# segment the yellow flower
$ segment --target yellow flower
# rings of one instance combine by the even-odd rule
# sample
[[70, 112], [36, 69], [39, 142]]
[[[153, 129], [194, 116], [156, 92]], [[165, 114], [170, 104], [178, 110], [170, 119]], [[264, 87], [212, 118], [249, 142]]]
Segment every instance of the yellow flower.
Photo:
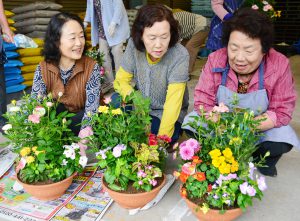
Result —
[[20, 154], [22, 157], [27, 156], [31, 151], [30, 147], [25, 147], [21, 149]]
[[222, 151], [222, 152], [226, 159], [227, 158], [231, 158], [232, 157], [232, 153], [231, 149], [227, 147], [228, 148], [224, 148], [226, 149]]
[[13, 100], [11, 101], [12, 105], [14, 105], [15, 106], [17, 102], [15, 101], [17, 100]]
[[234, 161], [234, 157], [232, 156], [228, 158], [226, 158], [226, 160], [228, 163], [232, 163]]
[[242, 139], [239, 137], [235, 137], [231, 139], [229, 143], [229, 145], [236, 144], [236, 145], [240, 145], [242, 143]]
[[225, 157], [223, 156], [221, 156], [218, 158], [221, 163], [225, 161]]
[[217, 168], [220, 166], [221, 162], [219, 160], [215, 159], [213, 159], [212, 162], [213, 166]]
[[33, 156], [29, 156], [26, 158], [26, 162], [29, 164], [35, 161], [35, 158]]
[[238, 165], [237, 161], [233, 161], [231, 165], [230, 171], [233, 173], [234, 172], [238, 171], [239, 167], [239, 163]]
[[209, 155], [210, 155], [212, 159], [214, 159], [220, 156], [221, 154], [220, 150], [219, 149], [215, 149], [211, 151], [210, 150]]
[[201, 208], [200, 206], [200, 208], [205, 215], [209, 210], [209, 207], [207, 203], [203, 203], [202, 206]]
[[98, 111], [98, 112], [103, 113], [108, 113], [108, 109], [110, 109], [106, 106], [99, 106]]
[[114, 115], [118, 115], [122, 114], [122, 110], [119, 108], [117, 109], [112, 110], [112, 114]]
[[35, 152], [36, 151], [38, 147], [37, 146], [33, 146], [35, 147], [32, 147], [32, 151]]

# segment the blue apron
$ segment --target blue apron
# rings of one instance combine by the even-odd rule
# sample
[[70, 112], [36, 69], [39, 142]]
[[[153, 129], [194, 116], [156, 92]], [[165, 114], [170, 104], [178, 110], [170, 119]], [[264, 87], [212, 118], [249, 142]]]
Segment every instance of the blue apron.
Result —
[[[236, 94], [239, 101], [238, 106], [242, 108], [248, 108], [254, 111], [254, 113], [256, 116], [267, 111], [269, 105], [269, 101], [267, 95], [266, 89], [264, 87], [264, 65], [262, 61], [259, 68], [259, 89], [256, 91], [244, 94], [240, 94], [232, 91], [225, 86], [226, 84], [228, 74], [230, 69], [228, 63], [226, 68], [213, 68], [213, 72], [222, 72], [222, 80], [217, 92], [217, 104], [222, 102], [232, 110], [232, 105], [231, 103], [234, 96]], [[294, 130], [290, 125], [286, 125], [278, 128], [273, 128], [263, 132], [264, 135], [259, 142], [269, 141], [278, 142], [284, 142], [292, 145], [298, 149], [300, 149], [300, 142]], [[189, 117], [196, 116], [198, 112], [194, 111], [185, 117], [183, 125], [193, 120], [194, 119]], [[195, 134], [195, 130], [189, 126], [183, 126], [183, 129], [192, 130]]]
[[[211, 50], [215, 50], [219, 49], [223, 47], [222, 41], [223, 23], [221, 19], [216, 15], [212, 18], [212, 19], [210, 27], [210, 31], [209, 33], [207, 42], [206, 47]], [[223, 6], [225, 10], [232, 14], [241, 6], [243, 1], [241, 0], [224, 0]]]

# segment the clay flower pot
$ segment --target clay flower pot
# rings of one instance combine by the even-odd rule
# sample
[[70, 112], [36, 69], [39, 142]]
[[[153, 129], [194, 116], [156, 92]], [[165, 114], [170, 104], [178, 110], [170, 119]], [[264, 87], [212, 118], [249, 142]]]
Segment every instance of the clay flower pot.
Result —
[[119, 192], [109, 189], [109, 188], [104, 181], [104, 175], [102, 178], [103, 188], [110, 196], [113, 200], [123, 208], [127, 209], [131, 209], [140, 208], [144, 206], [149, 202], [154, 199], [164, 185], [166, 181], [166, 178], [164, 174], [162, 183], [158, 186], [157, 186], [149, 192], [135, 193], [132, 194], [128, 193], [123, 193]]
[[220, 214], [219, 211], [220, 210], [209, 209], [209, 210], [205, 215], [203, 212], [199, 207], [199, 206], [195, 204], [188, 199], [185, 198], [185, 200], [188, 206], [191, 210], [192, 212], [199, 220], [204, 221], [230, 221], [234, 220], [242, 214], [242, 210], [239, 208], [227, 210], [226, 211], [224, 214]]
[[17, 175], [16, 176], [17, 180], [23, 187], [26, 192], [30, 194], [35, 198], [40, 199], [38, 200], [48, 201], [56, 199], [63, 195], [72, 183], [74, 176], [78, 173], [76, 172], [69, 177], [59, 182], [53, 183], [52, 184], [38, 185], [24, 183], [20, 180], [19, 179]]

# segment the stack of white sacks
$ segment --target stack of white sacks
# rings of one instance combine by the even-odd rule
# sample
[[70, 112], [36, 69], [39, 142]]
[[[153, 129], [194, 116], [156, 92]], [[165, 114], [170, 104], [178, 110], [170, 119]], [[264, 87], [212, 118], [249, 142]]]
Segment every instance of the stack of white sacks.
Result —
[[62, 8], [62, 5], [51, 2], [46, 1], [44, 2], [37, 2], [22, 6], [18, 7], [12, 9], [12, 11], [15, 15], [11, 18], [15, 21], [14, 26], [17, 30], [18, 33], [24, 34], [29, 37], [36, 38], [44, 38], [46, 30], [47, 30], [47, 26], [52, 16], [60, 12], [59, 10]]

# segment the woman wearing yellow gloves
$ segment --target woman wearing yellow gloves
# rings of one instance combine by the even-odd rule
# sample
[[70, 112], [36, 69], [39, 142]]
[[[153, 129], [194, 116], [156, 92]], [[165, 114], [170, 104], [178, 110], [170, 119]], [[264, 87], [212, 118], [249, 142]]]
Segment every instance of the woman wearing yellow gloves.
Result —
[[[136, 84], [136, 88], [141, 91], [144, 96], [151, 98], [151, 110], [150, 114], [152, 118], [151, 132], [160, 135], [167, 135], [172, 138], [172, 142], [178, 140], [181, 130], [181, 124], [183, 119], [186, 114], [188, 106], [188, 92], [186, 86], [189, 76], [188, 72], [189, 62], [189, 55], [186, 49], [179, 43], [178, 23], [174, 18], [171, 11], [161, 5], [146, 5], [140, 9], [132, 28], [132, 38], [130, 38], [114, 83], [115, 90], [124, 98], [132, 92], [133, 88], [130, 81], [134, 80]], [[114, 94], [111, 99], [115, 101], [118, 94]]]

